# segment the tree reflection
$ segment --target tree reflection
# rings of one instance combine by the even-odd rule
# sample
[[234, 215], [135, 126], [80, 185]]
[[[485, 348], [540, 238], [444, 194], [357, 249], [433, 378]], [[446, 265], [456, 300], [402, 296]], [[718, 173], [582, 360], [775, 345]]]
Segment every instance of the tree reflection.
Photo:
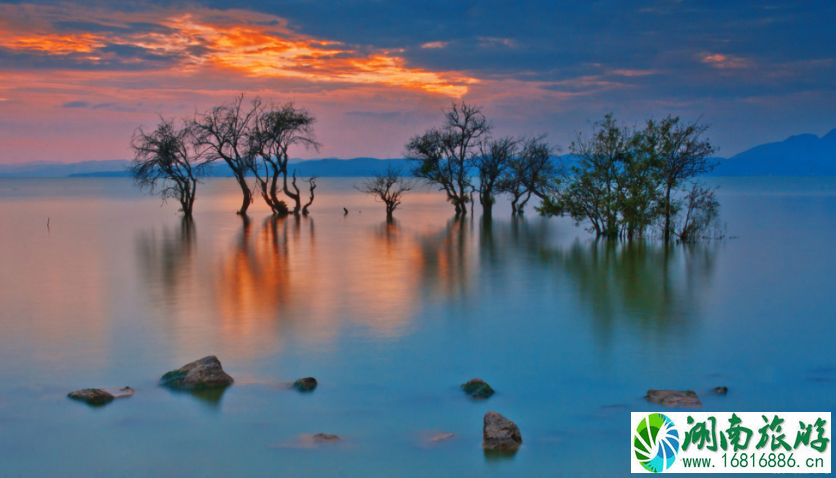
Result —
[[469, 259], [472, 219], [462, 215], [458, 215], [448, 221], [447, 225], [441, 232], [426, 235], [420, 239], [421, 261], [421, 281], [424, 292], [440, 291], [449, 296], [460, 297], [466, 294], [473, 271]]
[[170, 308], [176, 304], [170, 299], [181, 293], [183, 287], [190, 283], [195, 271], [195, 260], [196, 230], [193, 220], [185, 217], [176, 228], [164, 228], [161, 238], [152, 232], [146, 232], [140, 235], [137, 241], [141, 267], [147, 282], [151, 284], [150, 291], [152, 295], [152, 301], [156, 304], [162, 304]]
[[453, 218], [441, 232], [426, 235], [420, 238], [422, 287], [427, 291], [439, 291], [448, 299], [462, 301], [472, 296], [484, 301], [497, 300], [494, 296], [507, 290], [508, 281], [523, 281], [527, 284], [538, 284], [543, 287], [543, 294], [554, 293], [553, 284], [565, 284], [577, 291], [582, 310], [588, 310], [597, 330], [607, 341], [617, 325], [647, 329], [663, 334], [685, 332], [699, 313], [701, 300], [710, 285], [714, 269], [717, 244], [712, 242], [666, 245], [662, 242], [583, 241], [579, 239], [567, 244], [561, 244], [554, 223], [538, 218], [516, 217], [506, 221], [482, 217], [478, 223], [478, 235], [472, 235], [473, 219]]
[[282, 305], [291, 301], [291, 271], [289, 263], [289, 234], [298, 238], [299, 231], [288, 223], [299, 223], [298, 218], [291, 218], [270, 216], [265, 221], [254, 238], [251, 221], [245, 221], [234, 249], [221, 262], [220, 270], [214, 277], [215, 298], [218, 310], [229, 333], [240, 333], [252, 326], [252, 321], [273, 318]]
[[687, 332], [694, 316], [698, 316], [702, 295], [709, 287], [715, 264], [715, 243], [696, 243], [680, 245], [638, 241], [627, 242], [600, 240], [584, 243], [577, 241], [565, 250], [558, 251], [555, 256], [570, 279], [569, 283], [577, 289], [581, 303], [590, 311], [597, 330], [605, 341], [609, 341], [616, 325], [625, 320], [621, 325], [640, 327], [644, 331], [651, 331], [664, 335]]

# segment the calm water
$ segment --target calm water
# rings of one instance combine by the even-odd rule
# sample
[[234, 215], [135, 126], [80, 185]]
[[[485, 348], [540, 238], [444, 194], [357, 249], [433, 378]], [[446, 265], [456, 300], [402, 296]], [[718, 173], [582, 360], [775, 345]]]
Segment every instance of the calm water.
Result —
[[[836, 382], [836, 178], [753, 178], [719, 180], [722, 217], [734, 239], [666, 249], [657, 243], [618, 245], [597, 243], [567, 220], [510, 219], [508, 204], [498, 203], [492, 224], [475, 217], [456, 222], [440, 193], [424, 192], [408, 196], [394, 226], [384, 224], [382, 206], [352, 190], [350, 180], [322, 179], [310, 218], [272, 221], [258, 202], [247, 223], [234, 214], [240, 194], [231, 180], [214, 180], [200, 187], [193, 226], [181, 226], [174, 203], [163, 207], [119, 179], [0, 180], [0, 476], [258, 477], [263, 476], [615, 476], [629, 473], [629, 411], [651, 410], [642, 398], [648, 388], [695, 389], [709, 411], [834, 411]], [[156, 384], [163, 372], [214, 353], [237, 382], [218, 399], [169, 392]], [[491, 459], [480, 450], [482, 417], [487, 410], [497, 410], [520, 425], [525, 444], [513, 458]], [[134, 386], [137, 395], [94, 409], [65, 398], [68, 391], [86, 387], [113, 387]], [[456, 386], [478, 375], [499, 391], [486, 402], [469, 402]], [[340, 445], [304, 448], [298, 436], [319, 431], [343, 436]], [[286, 389], [286, 383], [303, 376], [316, 376], [321, 386], [306, 396]], [[454, 432], [455, 438], [430, 445], [426, 440], [436, 432]], [[715, 398], [706, 392], [717, 385], [728, 385], [729, 395]]]

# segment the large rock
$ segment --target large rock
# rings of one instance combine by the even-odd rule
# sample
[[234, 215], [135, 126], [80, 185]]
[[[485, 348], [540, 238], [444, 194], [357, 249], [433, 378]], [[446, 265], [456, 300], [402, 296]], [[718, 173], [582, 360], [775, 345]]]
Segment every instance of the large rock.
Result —
[[234, 382], [233, 378], [223, 371], [220, 361], [214, 356], [209, 356], [190, 363], [178, 369], [169, 372], [162, 376], [161, 380], [161, 384], [172, 388], [190, 390], [200, 390], [216, 388], [223, 388], [230, 385]]
[[487, 450], [515, 450], [521, 445], [522, 441], [520, 431], [515, 423], [501, 415], [493, 411], [489, 411], [484, 415], [483, 436], [483, 440], [482, 447]]
[[496, 392], [486, 382], [479, 378], [474, 378], [461, 385], [461, 387], [471, 398], [478, 399], [487, 399]]
[[311, 377], [307, 377], [296, 380], [292, 385], [292, 387], [302, 392], [311, 392], [317, 387], [318, 383], [315, 378]]
[[75, 400], [83, 401], [88, 404], [96, 406], [104, 405], [110, 402], [116, 398], [120, 398], [132, 396], [135, 391], [130, 387], [126, 387], [122, 389], [99, 389], [95, 388], [87, 389], [83, 389], [69, 393], [68, 397]]
[[659, 390], [649, 389], [645, 398], [650, 402], [673, 408], [702, 408], [703, 405], [694, 391]]

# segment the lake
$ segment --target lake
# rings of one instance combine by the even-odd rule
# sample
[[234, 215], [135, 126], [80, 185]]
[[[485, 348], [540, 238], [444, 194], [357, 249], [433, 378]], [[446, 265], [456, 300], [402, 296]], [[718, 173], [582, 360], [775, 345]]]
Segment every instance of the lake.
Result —
[[[642, 399], [649, 388], [695, 389], [708, 411], [833, 411], [836, 407], [836, 178], [715, 178], [727, 239], [666, 247], [658, 242], [600, 243], [567, 219], [542, 219], [530, 208], [526, 218], [511, 219], [508, 202], [499, 201], [489, 222], [478, 213], [457, 221], [441, 193], [429, 189], [407, 195], [393, 225], [384, 223], [384, 206], [352, 189], [353, 179], [320, 179], [310, 217], [273, 220], [260, 200], [253, 205], [248, 222], [235, 215], [241, 195], [232, 179], [212, 179], [199, 187], [193, 224], [182, 224], [176, 206], [141, 194], [125, 179], [0, 179], [0, 477], [351, 476], [626, 476], [629, 472], [630, 411], [657, 410]], [[237, 382], [220, 396], [174, 393], [157, 385], [161, 374], [213, 353]], [[482, 416], [493, 409], [519, 425], [525, 443], [515, 456], [487, 456], [481, 448]], [[88, 387], [115, 388], [130, 385], [136, 394], [96, 409], [66, 398], [67, 392]], [[486, 401], [469, 401], [458, 386], [474, 376], [487, 380], [498, 393]], [[341, 435], [339, 444], [310, 447], [299, 436], [322, 432]], [[313, 394], [288, 390], [287, 383], [309, 375], [320, 381]], [[431, 436], [453, 432], [451, 439], [431, 443]], [[729, 386], [727, 396], [712, 395], [711, 388]]]

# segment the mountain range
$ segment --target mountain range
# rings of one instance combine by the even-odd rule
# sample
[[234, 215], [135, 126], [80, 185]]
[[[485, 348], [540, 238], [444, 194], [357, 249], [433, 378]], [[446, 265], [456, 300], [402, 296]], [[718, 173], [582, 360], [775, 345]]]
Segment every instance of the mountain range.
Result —
[[[836, 128], [822, 137], [811, 134], [792, 136], [783, 141], [760, 145], [728, 158], [714, 158], [719, 164], [710, 176], [836, 176]], [[12, 165], [0, 165], [0, 177], [127, 177], [128, 160], [107, 160], [103, 161], [87, 161], [69, 164], [41, 162]], [[363, 157], [343, 160], [335, 158], [308, 160], [291, 159], [291, 161], [299, 176], [340, 177], [356, 177], [369, 176], [391, 164], [406, 166], [406, 159], [380, 159]], [[213, 177], [231, 177], [231, 172], [224, 162], [213, 164], [208, 176]], [[565, 159], [572, 160], [566, 155]]]

